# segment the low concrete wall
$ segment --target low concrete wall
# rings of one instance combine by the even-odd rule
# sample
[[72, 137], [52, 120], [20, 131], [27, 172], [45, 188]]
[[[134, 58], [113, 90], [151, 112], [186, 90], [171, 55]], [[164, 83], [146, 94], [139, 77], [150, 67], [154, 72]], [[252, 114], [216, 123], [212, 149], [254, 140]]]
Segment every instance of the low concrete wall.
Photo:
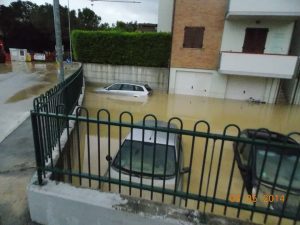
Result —
[[42, 187], [34, 184], [36, 177], [33, 177], [32, 182], [28, 189], [28, 197], [31, 219], [35, 222], [47, 225], [79, 225], [83, 224], [94, 225], [116, 225], [120, 224], [125, 225], [180, 225], [199, 225], [203, 224], [224, 225], [254, 225], [252, 223], [209, 214], [203, 214], [198, 211], [180, 208], [174, 206], [153, 202], [147, 200], [125, 196], [115, 193], [106, 193], [94, 190], [83, 188], [77, 188], [70, 185], [49, 180]]
[[128, 66], [104, 65], [102, 64], [84, 64], [83, 67], [84, 75], [87, 82], [94, 82], [108, 84], [119, 82], [148, 83], [153, 89], [168, 91], [168, 87], [169, 69], [167, 68], [146, 67]]

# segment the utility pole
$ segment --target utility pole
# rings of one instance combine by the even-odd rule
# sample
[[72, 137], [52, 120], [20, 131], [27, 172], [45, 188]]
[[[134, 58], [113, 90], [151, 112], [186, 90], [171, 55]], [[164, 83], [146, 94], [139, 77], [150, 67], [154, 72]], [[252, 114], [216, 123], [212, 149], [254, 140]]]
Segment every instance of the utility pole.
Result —
[[59, 0], [53, 0], [53, 10], [54, 20], [55, 32], [56, 44], [55, 48], [57, 57], [57, 61], [59, 66], [58, 81], [61, 82], [64, 80], [64, 67], [63, 62], [62, 43], [61, 30], [60, 15], [59, 4]]
[[69, 42], [70, 54], [70, 58], [71, 64], [73, 62], [72, 57], [72, 52], [71, 37], [71, 32], [70, 17], [70, 11], [69, 4], [69, 0], [68, 1], [68, 19], [69, 33]]

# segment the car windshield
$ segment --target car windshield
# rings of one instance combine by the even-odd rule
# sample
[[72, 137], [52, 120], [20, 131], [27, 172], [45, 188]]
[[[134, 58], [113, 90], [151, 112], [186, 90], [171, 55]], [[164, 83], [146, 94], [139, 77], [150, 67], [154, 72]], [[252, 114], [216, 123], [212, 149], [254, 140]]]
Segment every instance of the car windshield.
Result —
[[[113, 167], [120, 168], [124, 171], [130, 173], [130, 170], [134, 174], [140, 175], [142, 171], [141, 172], [142, 152], [142, 142], [138, 141], [125, 140], [113, 163]], [[166, 177], [175, 176], [175, 150], [174, 146], [169, 146], [166, 149], [166, 145], [156, 144], [155, 156], [154, 171], [154, 176], [157, 177], [163, 178], [164, 174], [164, 170], [166, 150], [167, 150], [166, 171]], [[143, 172], [143, 175], [152, 176], [153, 161], [154, 147], [154, 143], [144, 142]], [[132, 144], [132, 171], [130, 168], [130, 162], [131, 142]], [[119, 159], [121, 154], [121, 160]]]
[[[280, 159], [280, 154], [277, 153], [273, 151], [268, 151], [268, 153], [267, 154], [265, 150], [259, 150], [257, 151], [256, 160], [256, 174], [259, 179], [262, 169], [262, 167], [265, 155], [266, 155], [266, 159], [264, 167], [262, 174], [262, 180], [273, 184], [275, 182], [275, 178]], [[293, 155], [283, 155], [282, 158], [283, 156], [281, 163], [277, 180], [277, 185], [283, 186], [284, 187], [288, 187], [291, 177], [297, 158], [297, 156]], [[294, 177], [292, 184], [292, 188], [295, 189], [300, 189], [300, 162], [298, 162]]]

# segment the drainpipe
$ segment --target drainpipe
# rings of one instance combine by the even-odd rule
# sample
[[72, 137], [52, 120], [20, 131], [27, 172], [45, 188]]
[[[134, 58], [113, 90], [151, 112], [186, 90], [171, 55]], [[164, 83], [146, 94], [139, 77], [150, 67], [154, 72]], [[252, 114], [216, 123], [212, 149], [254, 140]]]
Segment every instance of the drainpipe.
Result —
[[291, 105], [292, 103], [292, 105], [295, 104], [295, 100], [299, 87], [300, 79], [298, 75], [297, 82], [294, 93], [293, 94]]
[[173, 11], [172, 20], [171, 35], [172, 35], [171, 38], [171, 50], [170, 55], [169, 70], [168, 85], [168, 92], [166, 93], [169, 93], [169, 89], [170, 83], [169, 85], [170, 80], [171, 66], [172, 55], [173, 49], [173, 45], [174, 29], [174, 24], [175, 12], [176, 4], [176, 0], [173, 0]]
[[62, 47], [61, 28], [60, 17], [59, 4], [59, 0], [53, 0], [53, 10], [54, 20], [55, 32], [56, 44], [55, 48], [57, 57], [57, 62], [59, 66], [58, 81], [61, 82], [64, 80], [64, 71], [63, 58]]

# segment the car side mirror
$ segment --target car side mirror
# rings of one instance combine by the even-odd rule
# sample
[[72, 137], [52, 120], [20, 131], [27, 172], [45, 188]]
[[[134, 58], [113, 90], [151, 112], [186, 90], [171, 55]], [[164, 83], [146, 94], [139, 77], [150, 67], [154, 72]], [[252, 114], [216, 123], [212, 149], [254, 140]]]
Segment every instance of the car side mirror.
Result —
[[185, 167], [181, 169], [180, 174], [184, 174], [190, 172], [190, 167]]

